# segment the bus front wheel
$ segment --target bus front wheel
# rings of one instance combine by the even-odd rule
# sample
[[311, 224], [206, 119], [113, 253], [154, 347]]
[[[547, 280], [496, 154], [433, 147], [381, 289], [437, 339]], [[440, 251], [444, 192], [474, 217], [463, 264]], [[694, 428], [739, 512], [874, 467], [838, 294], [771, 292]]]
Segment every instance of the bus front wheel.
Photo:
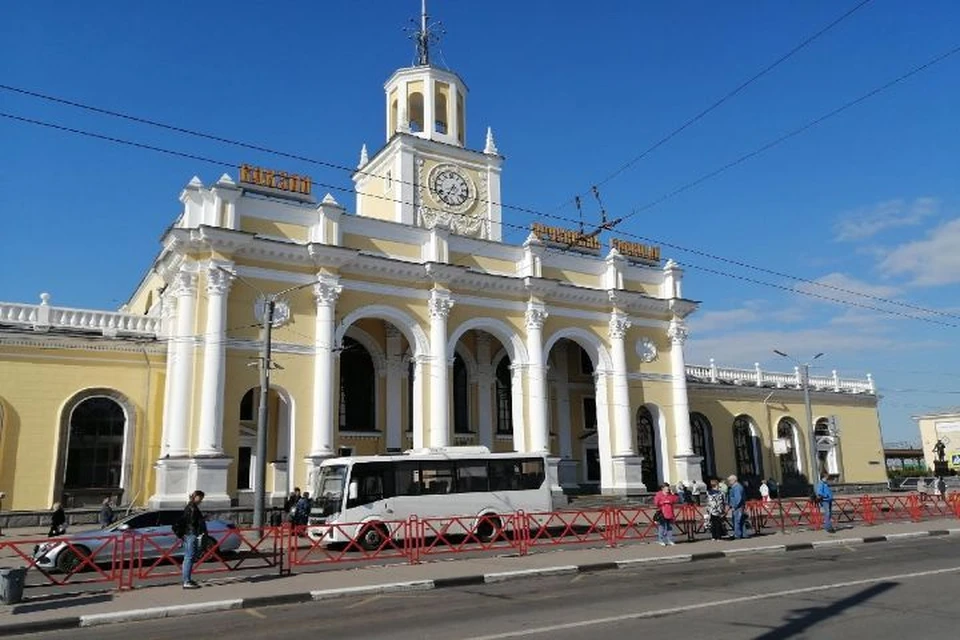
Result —
[[373, 523], [365, 526], [361, 531], [358, 541], [361, 548], [366, 551], [377, 551], [383, 547], [388, 537], [387, 532], [383, 524], [377, 523]]

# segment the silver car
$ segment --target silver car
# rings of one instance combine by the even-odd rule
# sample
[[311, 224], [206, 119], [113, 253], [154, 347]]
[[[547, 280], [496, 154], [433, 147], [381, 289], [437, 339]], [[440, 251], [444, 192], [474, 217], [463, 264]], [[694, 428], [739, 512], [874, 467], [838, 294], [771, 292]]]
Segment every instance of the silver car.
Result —
[[[184, 553], [171, 527], [182, 517], [183, 510], [151, 510], [132, 514], [104, 528], [67, 535], [39, 545], [34, 552], [34, 560], [37, 567], [46, 570], [56, 570], [66, 573], [75, 571], [88, 560], [96, 564], [110, 564], [122, 554], [129, 558], [132, 551], [129, 542], [123, 550], [120, 542], [125, 533], [134, 532], [145, 537], [137, 554], [139, 560], [154, 559], [166, 556], [179, 557]], [[205, 540], [203, 552], [219, 542], [218, 553], [237, 551], [243, 539], [232, 522], [221, 520], [207, 521], [208, 536]]]

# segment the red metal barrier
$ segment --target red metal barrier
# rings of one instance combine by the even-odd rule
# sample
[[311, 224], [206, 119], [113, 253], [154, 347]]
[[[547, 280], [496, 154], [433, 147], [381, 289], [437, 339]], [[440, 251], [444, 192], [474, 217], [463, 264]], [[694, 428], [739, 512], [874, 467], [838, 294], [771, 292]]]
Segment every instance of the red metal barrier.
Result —
[[[292, 572], [296, 567], [376, 560], [397, 560], [414, 564], [429, 556], [513, 550], [524, 556], [531, 548], [593, 543], [614, 546], [625, 541], [649, 541], [655, 538], [654, 506], [589, 510], [433, 518], [310, 526], [311, 530], [327, 534], [317, 541], [305, 536], [306, 528], [274, 527], [230, 530], [204, 548], [193, 570], [198, 574], [225, 573], [258, 568], [276, 569], [282, 574]], [[103, 537], [0, 541], [0, 561], [20, 560], [29, 568], [28, 587], [102, 583], [125, 589], [147, 580], [179, 577], [182, 560], [182, 543], [170, 534], [125, 533]], [[960, 516], [960, 492], [924, 499], [917, 495], [838, 497], [834, 499], [832, 517], [836, 523], [873, 524]], [[821, 508], [806, 498], [747, 503], [747, 513], [756, 534], [772, 530], [820, 529], [823, 523]], [[691, 541], [710, 533], [704, 506], [678, 504], [675, 526]], [[33, 548], [46, 545], [62, 559], [52, 565], [41, 560], [45, 547], [36, 555]]]

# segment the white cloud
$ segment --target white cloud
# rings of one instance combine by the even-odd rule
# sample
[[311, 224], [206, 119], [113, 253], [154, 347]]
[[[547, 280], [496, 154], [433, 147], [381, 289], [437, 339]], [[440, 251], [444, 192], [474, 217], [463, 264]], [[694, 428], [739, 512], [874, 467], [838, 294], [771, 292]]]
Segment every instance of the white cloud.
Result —
[[834, 226], [834, 240], [839, 241], [858, 241], [870, 238], [887, 229], [916, 225], [938, 212], [939, 202], [936, 198], [922, 197], [909, 202], [902, 199], [888, 201], [842, 214]]
[[[819, 278], [810, 283], [800, 283], [794, 289], [812, 299], [841, 304], [853, 303], [874, 306], [881, 303], [873, 298], [892, 298], [900, 291], [897, 287], [886, 285], [873, 284], [839, 272], [835, 272]], [[832, 300], [822, 300], [828, 297]]]
[[[893, 349], [901, 346], [894, 336], [872, 332], [855, 332], [843, 327], [828, 327], [790, 331], [765, 329], [732, 333], [718, 337], [698, 338], [692, 332], [688, 348], [688, 361], [695, 364], [706, 363], [712, 357], [717, 363], [733, 366], [749, 366], [756, 362], [774, 364], [774, 349], [781, 350], [798, 358], [809, 357], [818, 352], [825, 352], [832, 357], [854, 354], [869, 350]], [[782, 363], [779, 369], [790, 370], [793, 365], [777, 357]]]
[[887, 275], [904, 275], [912, 278], [912, 284], [918, 286], [935, 286], [960, 283], [960, 217], [943, 224], [929, 232], [927, 239], [908, 242], [892, 250], [880, 263], [880, 270]]
[[711, 311], [691, 318], [691, 329], [696, 332], [710, 332], [718, 330], [724, 330], [756, 322], [762, 317], [755, 309], [745, 307], [741, 308], [719, 311]]

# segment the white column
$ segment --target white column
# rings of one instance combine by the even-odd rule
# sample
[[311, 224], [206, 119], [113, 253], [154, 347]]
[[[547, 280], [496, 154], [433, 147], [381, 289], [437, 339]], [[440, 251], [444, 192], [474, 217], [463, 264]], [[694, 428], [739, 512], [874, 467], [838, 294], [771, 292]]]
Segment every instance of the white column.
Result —
[[478, 371], [477, 382], [478, 426], [479, 444], [492, 450], [493, 446], [494, 419], [493, 412], [493, 387], [495, 380], [491, 359], [491, 352], [490, 335], [479, 331], [476, 336]]
[[613, 410], [615, 435], [613, 451], [615, 456], [636, 456], [636, 450], [632, 435], [631, 420], [631, 413], [625, 349], [625, 335], [631, 324], [627, 316], [615, 310], [611, 316], [609, 323], [609, 336], [611, 344], [611, 354], [613, 370]]
[[403, 363], [401, 349], [401, 335], [398, 329], [391, 324], [387, 323], [386, 328], [386, 418], [385, 425], [387, 449], [402, 450], [402, 406], [401, 384], [403, 373]]
[[556, 348], [554, 352], [554, 362], [557, 372], [556, 386], [557, 392], [556, 412], [557, 426], [559, 441], [560, 457], [566, 459], [573, 458], [572, 431], [570, 409], [569, 386], [568, 353], [566, 348]]
[[688, 481], [702, 481], [702, 474], [700, 466], [701, 458], [693, 453], [692, 438], [683, 345], [688, 335], [688, 330], [683, 319], [675, 316], [670, 323], [667, 334], [671, 341], [670, 363], [671, 367], [675, 449], [675, 465], [678, 479]]
[[427, 359], [423, 356], [413, 356], [413, 378], [412, 382], [413, 404], [412, 415], [413, 423], [412, 427], [413, 437], [413, 449], [420, 449], [425, 447], [428, 439], [425, 432], [424, 419], [424, 382], [428, 368]]
[[431, 376], [430, 391], [431, 407], [429, 433], [429, 447], [449, 447], [450, 439], [449, 416], [450, 397], [448, 367], [447, 342], [447, 319], [454, 302], [449, 292], [435, 287], [431, 292], [429, 303], [430, 324]]
[[688, 329], [682, 319], [674, 317], [668, 328], [668, 336], [671, 341], [671, 352], [670, 356], [672, 380], [673, 413], [675, 424], [674, 430], [676, 450], [676, 456], [693, 456], [692, 437], [689, 416], [689, 406], [686, 381], [685, 361], [683, 351], [683, 346], [688, 334]]
[[521, 452], [528, 450], [528, 440], [525, 427], [526, 413], [525, 408], [524, 377], [525, 365], [517, 363], [511, 363], [511, 400], [512, 410], [513, 444], [514, 451]]
[[207, 309], [204, 336], [204, 351], [201, 396], [200, 428], [197, 454], [208, 456], [222, 455], [223, 399], [225, 376], [225, 352], [227, 301], [232, 278], [228, 272], [224, 271], [229, 265], [210, 262], [206, 274]]
[[170, 429], [173, 427], [169, 417], [172, 404], [172, 384], [175, 374], [176, 350], [175, 328], [176, 316], [176, 299], [171, 291], [162, 297], [161, 306], [162, 326], [167, 343], [167, 356], [165, 374], [165, 382], [162, 421], [162, 436], [160, 457], [162, 458], [169, 453], [169, 440], [171, 436]]
[[531, 301], [527, 305], [526, 317], [527, 347], [529, 359], [527, 370], [530, 403], [529, 408], [529, 425], [530, 429], [527, 452], [549, 452], [549, 429], [547, 423], [547, 410], [546, 366], [543, 350], [542, 329], [548, 314], [543, 304]]
[[197, 272], [182, 268], [176, 276], [173, 285], [174, 294], [177, 300], [177, 314], [175, 335], [173, 379], [170, 386], [171, 396], [171, 408], [168, 414], [169, 425], [165, 425], [164, 431], [168, 436], [168, 445], [167, 454], [172, 457], [181, 457], [189, 455], [189, 439], [192, 405], [195, 342], [195, 325], [197, 282]]
[[311, 447], [309, 457], [314, 459], [314, 466], [319, 463], [319, 459], [335, 455], [334, 440], [333, 408], [334, 390], [337, 386], [333, 376], [334, 341], [335, 337], [334, 314], [336, 302], [342, 289], [337, 276], [321, 276], [320, 281], [313, 287], [316, 303], [314, 377], [313, 384], [313, 413]]

